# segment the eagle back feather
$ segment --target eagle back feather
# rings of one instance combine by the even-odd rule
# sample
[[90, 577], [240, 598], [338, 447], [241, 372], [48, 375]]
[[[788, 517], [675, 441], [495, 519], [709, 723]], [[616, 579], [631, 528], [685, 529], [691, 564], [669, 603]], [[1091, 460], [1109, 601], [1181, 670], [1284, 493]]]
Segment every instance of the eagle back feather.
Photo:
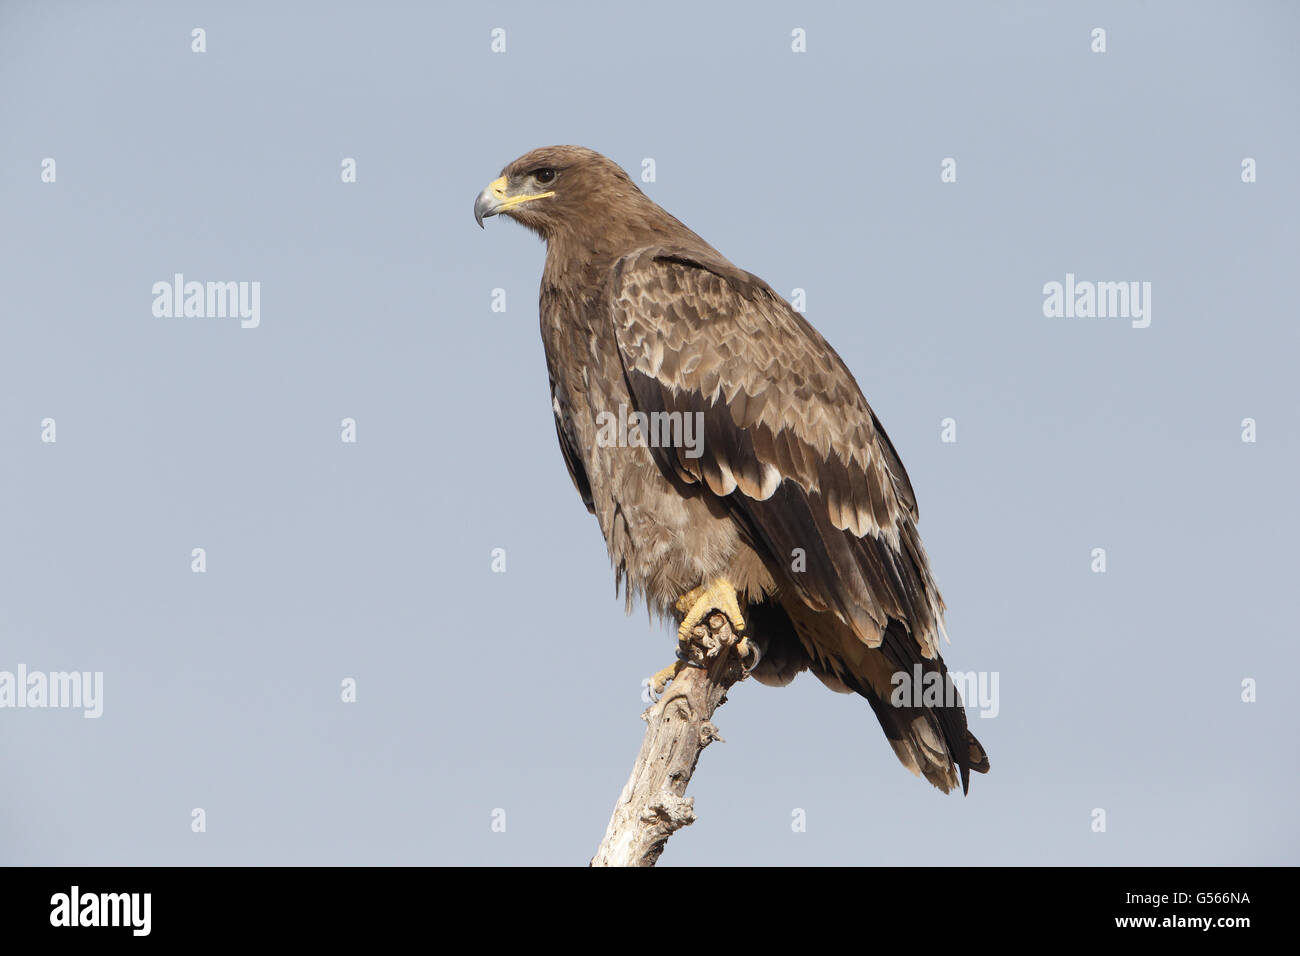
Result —
[[911, 484], [895, 451], [843, 361], [812, 326], [764, 282], [711, 252], [660, 246], [642, 249], [620, 258], [610, 274], [607, 295], [615, 334], [631, 393], [640, 411], [703, 415], [703, 452], [694, 458], [686, 447], [656, 449], [661, 466], [725, 499], [741, 523], [774, 560], [788, 566], [794, 548], [804, 550], [806, 572], [786, 575], [803, 600], [812, 610], [833, 612], [869, 646], [878, 648], [891, 618], [905, 626], [926, 658], [937, 657], [943, 606], [915, 527], [917, 508]]

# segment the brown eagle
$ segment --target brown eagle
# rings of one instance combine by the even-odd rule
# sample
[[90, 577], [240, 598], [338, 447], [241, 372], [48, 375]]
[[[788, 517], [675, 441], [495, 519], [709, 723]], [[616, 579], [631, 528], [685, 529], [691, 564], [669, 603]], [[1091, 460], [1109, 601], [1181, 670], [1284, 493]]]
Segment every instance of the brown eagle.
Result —
[[[474, 203], [476, 221], [503, 213], [541, 236], [548, 245], [540, 292], [540, 316], [557, 436], [569, 473], [588, 510], [596, 516], [629, 605], [640, 595], [656, 613], [679, 616], [681, 638], [714, 608], [725, 612], [758, 659], [751, 674], [762, 683], [781, 686], [807, 668], [832, 689], [866, 697], [902, 765], [946, 792], [989, 768], [987, 755], [967, 727], [964, 708], [938, 651], [944, 607], [917, 530], [918, 504], [899, 456], [845, 364], [818, 332], [763, 280], [737, 267], [643, 193], [617, 164], [586, 147], [556, 146], [533, 150], [506, 166]], [[920, 675], [945, 695], [894, 694]], [[654, 678], [659, 688], [675, 671], [667, 668]]]

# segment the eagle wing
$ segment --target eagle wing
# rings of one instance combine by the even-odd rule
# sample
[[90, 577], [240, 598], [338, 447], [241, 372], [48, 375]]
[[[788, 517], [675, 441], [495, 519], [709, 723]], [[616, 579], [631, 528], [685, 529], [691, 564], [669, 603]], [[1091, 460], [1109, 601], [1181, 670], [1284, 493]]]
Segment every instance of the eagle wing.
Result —
[[570, 430], [569, 426], [556, 394], [555, 383], [553, 379], [551, 385], [553, 414], [557, 437], [567, 469], [573, 483], [589, 513], [595, 514], [594, 505], [590, 482]]
[[640, 411], [703, 415], [702, 453], [692, 458], [690, 448], [655, 449], [661, 464], [688, 482], [701, 482], [728, 504], [773, 560], [789, 566], [800, 548], [806, 563], [804, 572], [787, 575], [803, 602], [814, 611], [831, 611], [869, 647], [879, 647], [891, 619], [904, 625], [926, 658], [937, 657], [943, 605], [915, 528], [916, 500], [902, 463], [844, 363], [819, 333], [763, 282], [718, 257], [660, 247], [641, 250], [618, 261], [609, 281], [612, 319], [629, 387]]

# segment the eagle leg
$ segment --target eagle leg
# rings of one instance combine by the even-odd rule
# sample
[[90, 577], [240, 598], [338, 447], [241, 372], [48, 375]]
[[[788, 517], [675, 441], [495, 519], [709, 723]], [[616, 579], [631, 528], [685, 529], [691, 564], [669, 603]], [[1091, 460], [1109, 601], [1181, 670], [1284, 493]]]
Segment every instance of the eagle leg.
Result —
[[663, 693], [668, 683], [679, 675], [684, 668], [691, 667], [702, 667], [703, 665], [694, 660], [689, 653], [689, 648], [684, 644], [679, 644], [676, 654], [678, 659], [673, 663], [655, 673], [649, 680], [650, 689], [655, 696]]
[[678, 611], [684, 613], [684, 617], [678, 629], [678, 642], [685, 644], [690, 642], [692, 631], [714, 610], [720, 611], [728, 617], [736, 634], [741, 634], [745, 628], [744, 617], [739, 605], [737, 592], [734, 586], [724, 578], [719, 578], [707, 584], [696, 588], [679, 598], [675, 605]]
[[736, 645], [738, 655], [747, 672], [757, 665], [761, 655], [756, 645], [743, 636], [745, 621], [738, 600], [738, 591], [726, 578], [718, 578], [708, 584], [696, 588], [679, 598], [675, 608], [685, 615], [678, 629], [678, 638], [680, 646], [689, 644], [694, 629], [714, 610], [720, 611], [728, 617], [739, 640]]
[[762, 658], [758, 644], [742, 636], [745, 625], [744, 616], [740, 608], [737, 591], [728, 580], [720, 578], [696, 588], [679, 598], [675, 605], [676, 610], [684, 615], [678, 630], [677, 661], [654, 674], [649, 680], [650, 689], [655, 696], [663, 693], [668, 683], [677, 677], [685, 667], [703, 667], [701, 652], [706, 660], [718, 652], [718, 647], [697, 646], [695, 631], [712, 612], [718, 611], [730, 620], [733, 632], [738, 638], [734, 646], [746, 677]]
[[[679, 675], [685, 667], [704, 667], [699, 658], [701, 649], [695, 646], [695, 629], [716, 609], [730, 620], [733, 632], [739, 637], [734, 647], [746, 674], [759, 662], [761, 654], [757, 644], [741, 636], [745, 626], [744, 617], [739, 604], [737, 591], [727, 579], [720, 578], [696, 588], [679, 598], [675, 604], [676, 610], [684, 615], [678, 630], [677, 661], [654, 674], [649, 680], [650, 689], [654, 695], [662, 694], [668, 683]], [[705, 656], [710, 658], [716, 651], [704, 650]]]
[[670, 681], [677, 677], [681, 670], [687, 666], [686, 662], [679, 660], [656, 672], [649, 680], [649, 686], [652, 694], [656, 696], [661, 695]]

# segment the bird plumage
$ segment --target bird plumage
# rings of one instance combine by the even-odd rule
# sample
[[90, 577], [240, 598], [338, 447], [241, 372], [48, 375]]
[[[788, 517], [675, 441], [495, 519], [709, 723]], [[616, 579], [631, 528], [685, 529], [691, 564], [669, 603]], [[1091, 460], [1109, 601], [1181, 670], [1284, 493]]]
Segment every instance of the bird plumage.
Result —
[[[761, 279], [738, 268], [675, 218], [648, 199], [617, 165], [596, 153], [577, 147], [547, 147], [515, 160], [476, 205], [476, 215], [504, 212], [540, 234], [549, 244], [540, 297], [540, 316], [559, 442], [574, 485], [599, 524], [629, 604], [638, 596], [667, 616], [683, 593], [720, 577], [734, 584], [748, 610], [748, 629], [764, 653], [753, 675], [765, 684], [784, 684], [805, 668], [835, 689], [866, 697], [901, 762], [945, 792], [988, 769], [987, 755], [966, 727], [965, 713], [938, 651], [944, 607], [917, 530], [918, 511], [912, 486], [895, 449], [843, 361], [815, 329]], [[702, 423], [702, 443], [613, 445], [602, 440], [601, 421], [621, 411]], [[957, 702], [924, 706], [892, 700], [898, 673], [912, 678], [916, 668], [939, 679]]]

